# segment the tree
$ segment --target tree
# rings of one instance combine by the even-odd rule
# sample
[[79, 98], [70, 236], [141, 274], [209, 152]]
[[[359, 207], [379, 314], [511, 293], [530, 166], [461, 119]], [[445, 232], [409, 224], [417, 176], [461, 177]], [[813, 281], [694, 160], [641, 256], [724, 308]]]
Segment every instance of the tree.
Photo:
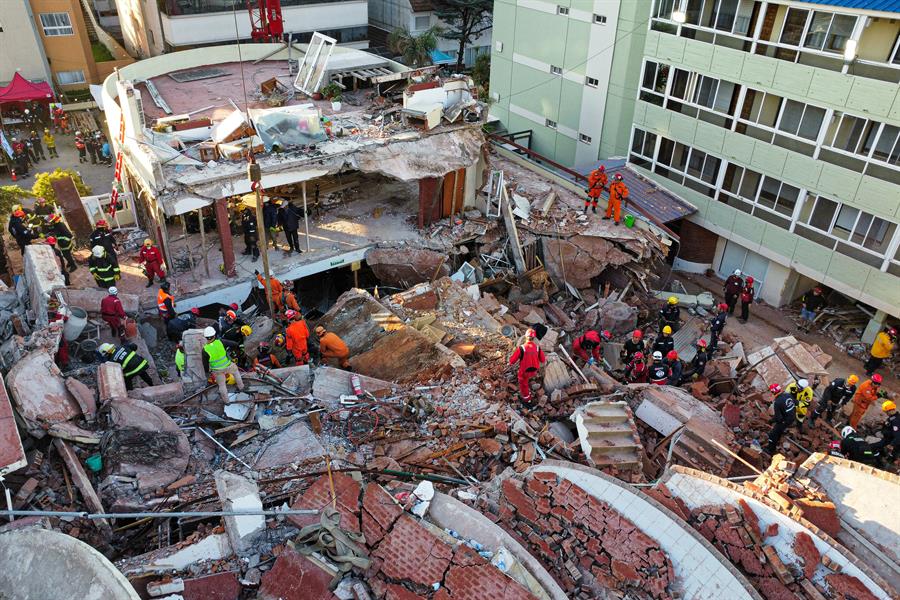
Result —
[[12, 211], [12, 207], [18, 204], [22, 204], [22, 200], [28, 198], [32, 197], [32, 193], [17, 186], [13, 185], [7, 186], [0, 186], [0, 221], [5, 221], [8, 216]]
[[91, 188], [84, 183], [81, 177], [76, 171], [69, 169], [57, 169], [52, 172], [43, 172], [37, 174], [31, 192], [35, 196], [44, 198], [49, 202], [56, 205], [56, 194], [52, 187], [52, 181], [69, 177], [72, 179], [80, 195], [83, 196], [91, 194]]
[[491, 56], [488, 52], [477, 56], [472, 69], [472, 76], [474, 83], [478, 86], [480, 90], [488, 91], [490, 74]]
[[437, 38], [441, 29], [437, 27], [432, 27], [417, 36], [405, 28], [397, 28], [388, 36], [388, 48], [400, 56], [403, 63], [415, 68], [431, 65], [431, 52], [437, 48]]
[[458, 41], [458, 48], [456, 68], [461, 71], [464, 64], [464, 54], [466, 47], [472, 43], [480, 34], [492, 27], [492, 16], [493, 0], [435, 0], [435, 15], [448, 26], [442, 33], [440, 37]]

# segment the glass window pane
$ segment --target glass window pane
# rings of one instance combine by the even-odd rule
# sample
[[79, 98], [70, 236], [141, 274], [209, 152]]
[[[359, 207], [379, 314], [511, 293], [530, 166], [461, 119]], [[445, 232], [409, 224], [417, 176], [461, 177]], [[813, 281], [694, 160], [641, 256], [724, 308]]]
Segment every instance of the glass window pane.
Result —
[[644, 132], [636, 128], [634, 131], [632, 147], [632, 151], [640, 153], [642, 147], [644, 136]]
[[653, 89], [653, 84], [655, 80], [656, 76], [657, 63], [648, 61], [645, 66], [644, 79], [643, 77], [642, 87], [646, 89]]
[[855, 224], [858, 215], [860, 210], [845, 205], [841, 207], [834, 225], [832, 233], [838, 237], [845, 240], [849, 238], [851, 231]]
[[898, 133], [900, 133], [900, 128], [889, 125], [885, 125], [879, 138], [872, 157], [887, 162], [894, 148], [898, 138]]
[[869, 228], [872, 223], [874, 216], [866, 212], [862, 212], [859, 217], [855, 226], [851, 240], [855, 243], [862, 244], [863, 241], [868, 232]]
[[825, 110], [821, 108], [807, 105], [798, 131], [798, 135], [810, 140], [816, 140], [825, 116]]
[[796, 134], [799, 128], [801, 119], [803, 115], [804, 104], [793, 100], [786, 100], [779, 125], [779, 129], [788, 133]]
[[685, 145], [680, 143], [676, 143], [671, 164], [672, 168], [684, 172], [689, 148]]
[[686, 11], [686, 22], [692, 24], [699, 24], [703, 7], [703, 0], [688, 0]]
[[688, 72], [680, 69], [676, 69], [675, 72], [672, 86], [670, 92], [671, 96], [684, 100], [687, 88], [687, 84], [689, 75]]
[[829, 26], [832, 20], [833, 14], [824, 12], [816, 11], [813, 15], [804, 43], [804, 47], [821, 50], [824, 47]]
[[779, 212], [786, 215], [792, 215], [799, 193], [799, 188], [797, 188], [788, 184], [782, 184], [779, 194], [778, 202], [775, 208]]
[[795, 46], [799, 45], [800, 39], [809, 11], [795, 8], [789, 8], [780, 39], [781, 43]]
[[657, 134], [649, 133], [646, 134], [643, 148], [643, 155], [648, 158], [652, 158], [656, 143]]
[[731, 31], [735, 20], [738, 4], [738, 0], [719, 0], [715, 10], [715, 21], [713, 26], [717, 29], [725, 31]]
[[739, 195], [749, 200], [754, 201], [756, 196], [757, 190], [759, 186], [761, 175], [753, 170], [746, 169], [741, 183]]
[[837, 209], [837, 203], [824, 197], [818, 197], [815, 208], [808, 223], [812, 226], [823, 231], [828, 231], [831, 226], [832, 220]]
[[693, 99], [693, 102], [702, 106], [710, 107], [716, 92], [717, 80], [704, 76], [700, 76], [700, 80], [696, 88]]
[[657, 70], [657, 72], [654, 86], [654, 90], [660, 93], [664, 93], [666, 88], [670, 67], [667, 65], [661, 65]]
[[758, 200], [758, 204], [767, 208], [772, 209], [775, 207], [781, 182], [767, 176], [766, 176], [763, 181]]
[[700, 177], [703, 167], [703, 163], [706, 156], [704, 152], [693, 149], [691, 152], [688, 164], [687, 173], [693, 177], [698, 178]]
[[875, 218], [863, 243], [864, 247], [884, 255], [893, 237], [896, 226], [895, 224], [884, 220], [880, 218]]
[[719, 169], [721, 163], [721, 159], [711, 156], [707, 156], [700, 179], [714, 185]]
[[667, 165], [671, 164], [674, 147], [675, 146], [674, 142], [664, 137], [661, 141], [658, 156], [658, 162]]
[[718, 90], [713, 108], [718, 111], [725, 113], [728, 113], [734, 96], [736, 87], [733, 83], [726, 81], [720, 81], [719, 83]]
[[729, 163], [726, 169], [725, 175], [723, 179], [722, 189], [733, 194], [737, 194], [743, 169], [732, 163]]
[[848, 15], [835, 15], [828, 33], [824, 49], [831, 52], [842, 53], [851, 34], [857, 17]]

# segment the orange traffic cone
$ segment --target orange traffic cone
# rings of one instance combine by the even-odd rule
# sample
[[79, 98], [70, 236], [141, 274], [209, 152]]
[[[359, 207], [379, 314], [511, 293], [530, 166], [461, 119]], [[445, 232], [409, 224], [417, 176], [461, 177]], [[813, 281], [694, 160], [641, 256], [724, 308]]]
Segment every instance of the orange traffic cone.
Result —
[[11, 169], [11, 177], [13, 182], [15, 182], [18, 180], [17, 177], [16, 171], [15, 169]]

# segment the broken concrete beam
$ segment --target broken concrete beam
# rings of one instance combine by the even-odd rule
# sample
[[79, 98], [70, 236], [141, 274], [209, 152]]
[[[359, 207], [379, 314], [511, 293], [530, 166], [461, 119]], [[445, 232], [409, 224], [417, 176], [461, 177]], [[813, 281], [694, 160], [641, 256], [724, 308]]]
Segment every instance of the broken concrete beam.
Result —
[[146, 387], [137, 388], [128, 392], [128, 396], [137, 399], [159, 406], [167, 406], [177, 402], [181, 401], [184, 395], [184, 386], [181, 380], [171, 383]]
[[8, 372], [6, 379], [11, 395], [17, 406], [19, 413], [26, 422], [29, 433], [39, 438], [45, 435], [45, 428], [51, 424], [70, 420], [81, 414], [81, 408], [66, 388], [63, 375], [54, 362], [52, 354], [45, 350], [37, 350], [24, 355]]
[[[257, 484], [250, 480], [235, 474], [220, 470], [215, 473], [216, 488], [224, 511], [261, 511], [263, 507]], [[224, 516], [225, 527], [234, 552], [239, 555], [243, 554], [253, 549], [254, 545], [266, 528], [265, 517], [261, 515], [249, 515], [245, 516]]]
[[[108, 294], [107, 290], [96, 287], [86, 288], [76, 288], [68, 287], [59, 291], [68, 306], [74, 306], [79, 307], [85, 310], [90, 314], [98, 315], [100, 311], [100, 303]], [[121, 302], [125, 312], [130, 315], [135, 315], [140, 309], [140, 296], [136, 294], [126, 293], [120, 289], [117, 296]]]
[[2, 375], [0, 375], [0, 476], [17, 470], [27, 465], [27, 460], [16, 423], [12, 407]]
[[552, 324], [563, 329], [568, 330], [574, 329], [575, 324], [566, 312], [551, 303], [547, 303], [544, 307], [545, 314]]
[[293, 463], [301, 464], [307, 461], [324, 457], [325, 451], [316, 437], [303, 422], [298, 421], [270, 440], [268, 445], [254, 465], [254, 469], [263, 469]]
[[97, 404], [95, 391], [80, 381], [69, 376], [65, 381], [66, 387], [78, 404], [86, 420], [93, 421], [96, 415], [97, 408]]
[[65, 287], [65, 281], [63, 277], [52, 248], [44, 244], [26, 246], [24, 254], [24, 276], [36, 330], [46, 326], [49, 321], [48, 316], [49, 300], [54, 291]]
[[120, 364], [115, 362], [103, 362], [98, 368], [97, 373], [98, 392], [101, 403], [104, 403], [115, 398], [125, 398], [128, 393], [125, 383], [124, 377], [124, 373]]
[[[104, 513], [105, 511], [100, 499], [91, 483], [89, 478], [72, 448], [67, 442], [61, 439], [54, 439], [53, 444], [65, 463], [75, 485], [79, 490], [85, 503], [90, 511], [96, 513]], [[94, 520], [107, 537], [112, 537], [112, 530], [107, 519]]]
[[450, 275], [450, 268], [446, 263], [447, 257], [446, 253], [425, 249], [401, 248], [374, 248], [367, 251], [365, 255], [366, 264], [371, 268], [382, 285], [404, 288]]
[[168, 581], [152, 582], [147, 585], [147, 593], [151, 596], [155, 597], [179, 593], [185, 590], [184, 580], [180, 578], [175, 578]]
[[185, 358], [185, 370], [181, 378], [186, 386], [193, 389], [207, 386], [207, 376], [204, 369], [202, 359], [203, 346], [206, 344], [202, 329], [192, 329], [185, 331], [182, 335], [182, 342], [184, 346]]

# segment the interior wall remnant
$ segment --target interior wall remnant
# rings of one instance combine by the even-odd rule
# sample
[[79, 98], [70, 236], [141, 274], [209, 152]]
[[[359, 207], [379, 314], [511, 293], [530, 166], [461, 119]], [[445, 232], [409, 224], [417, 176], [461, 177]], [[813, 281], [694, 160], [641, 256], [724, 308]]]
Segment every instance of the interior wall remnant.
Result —
[[441, 178], [435, 177], [426, 177], [419, 180], [419, 199], [418, 226], [420, 229], [440, 219], [441, 207], [440, 199], [441, 191]]
[[221, 198], [214, 203], [217, 229], [222, 247], [224, 270], [226, 277], [236, 277], [235, 258], [233, 247], [232, 235], [230, 227], [227, 202], [227, 199]]

